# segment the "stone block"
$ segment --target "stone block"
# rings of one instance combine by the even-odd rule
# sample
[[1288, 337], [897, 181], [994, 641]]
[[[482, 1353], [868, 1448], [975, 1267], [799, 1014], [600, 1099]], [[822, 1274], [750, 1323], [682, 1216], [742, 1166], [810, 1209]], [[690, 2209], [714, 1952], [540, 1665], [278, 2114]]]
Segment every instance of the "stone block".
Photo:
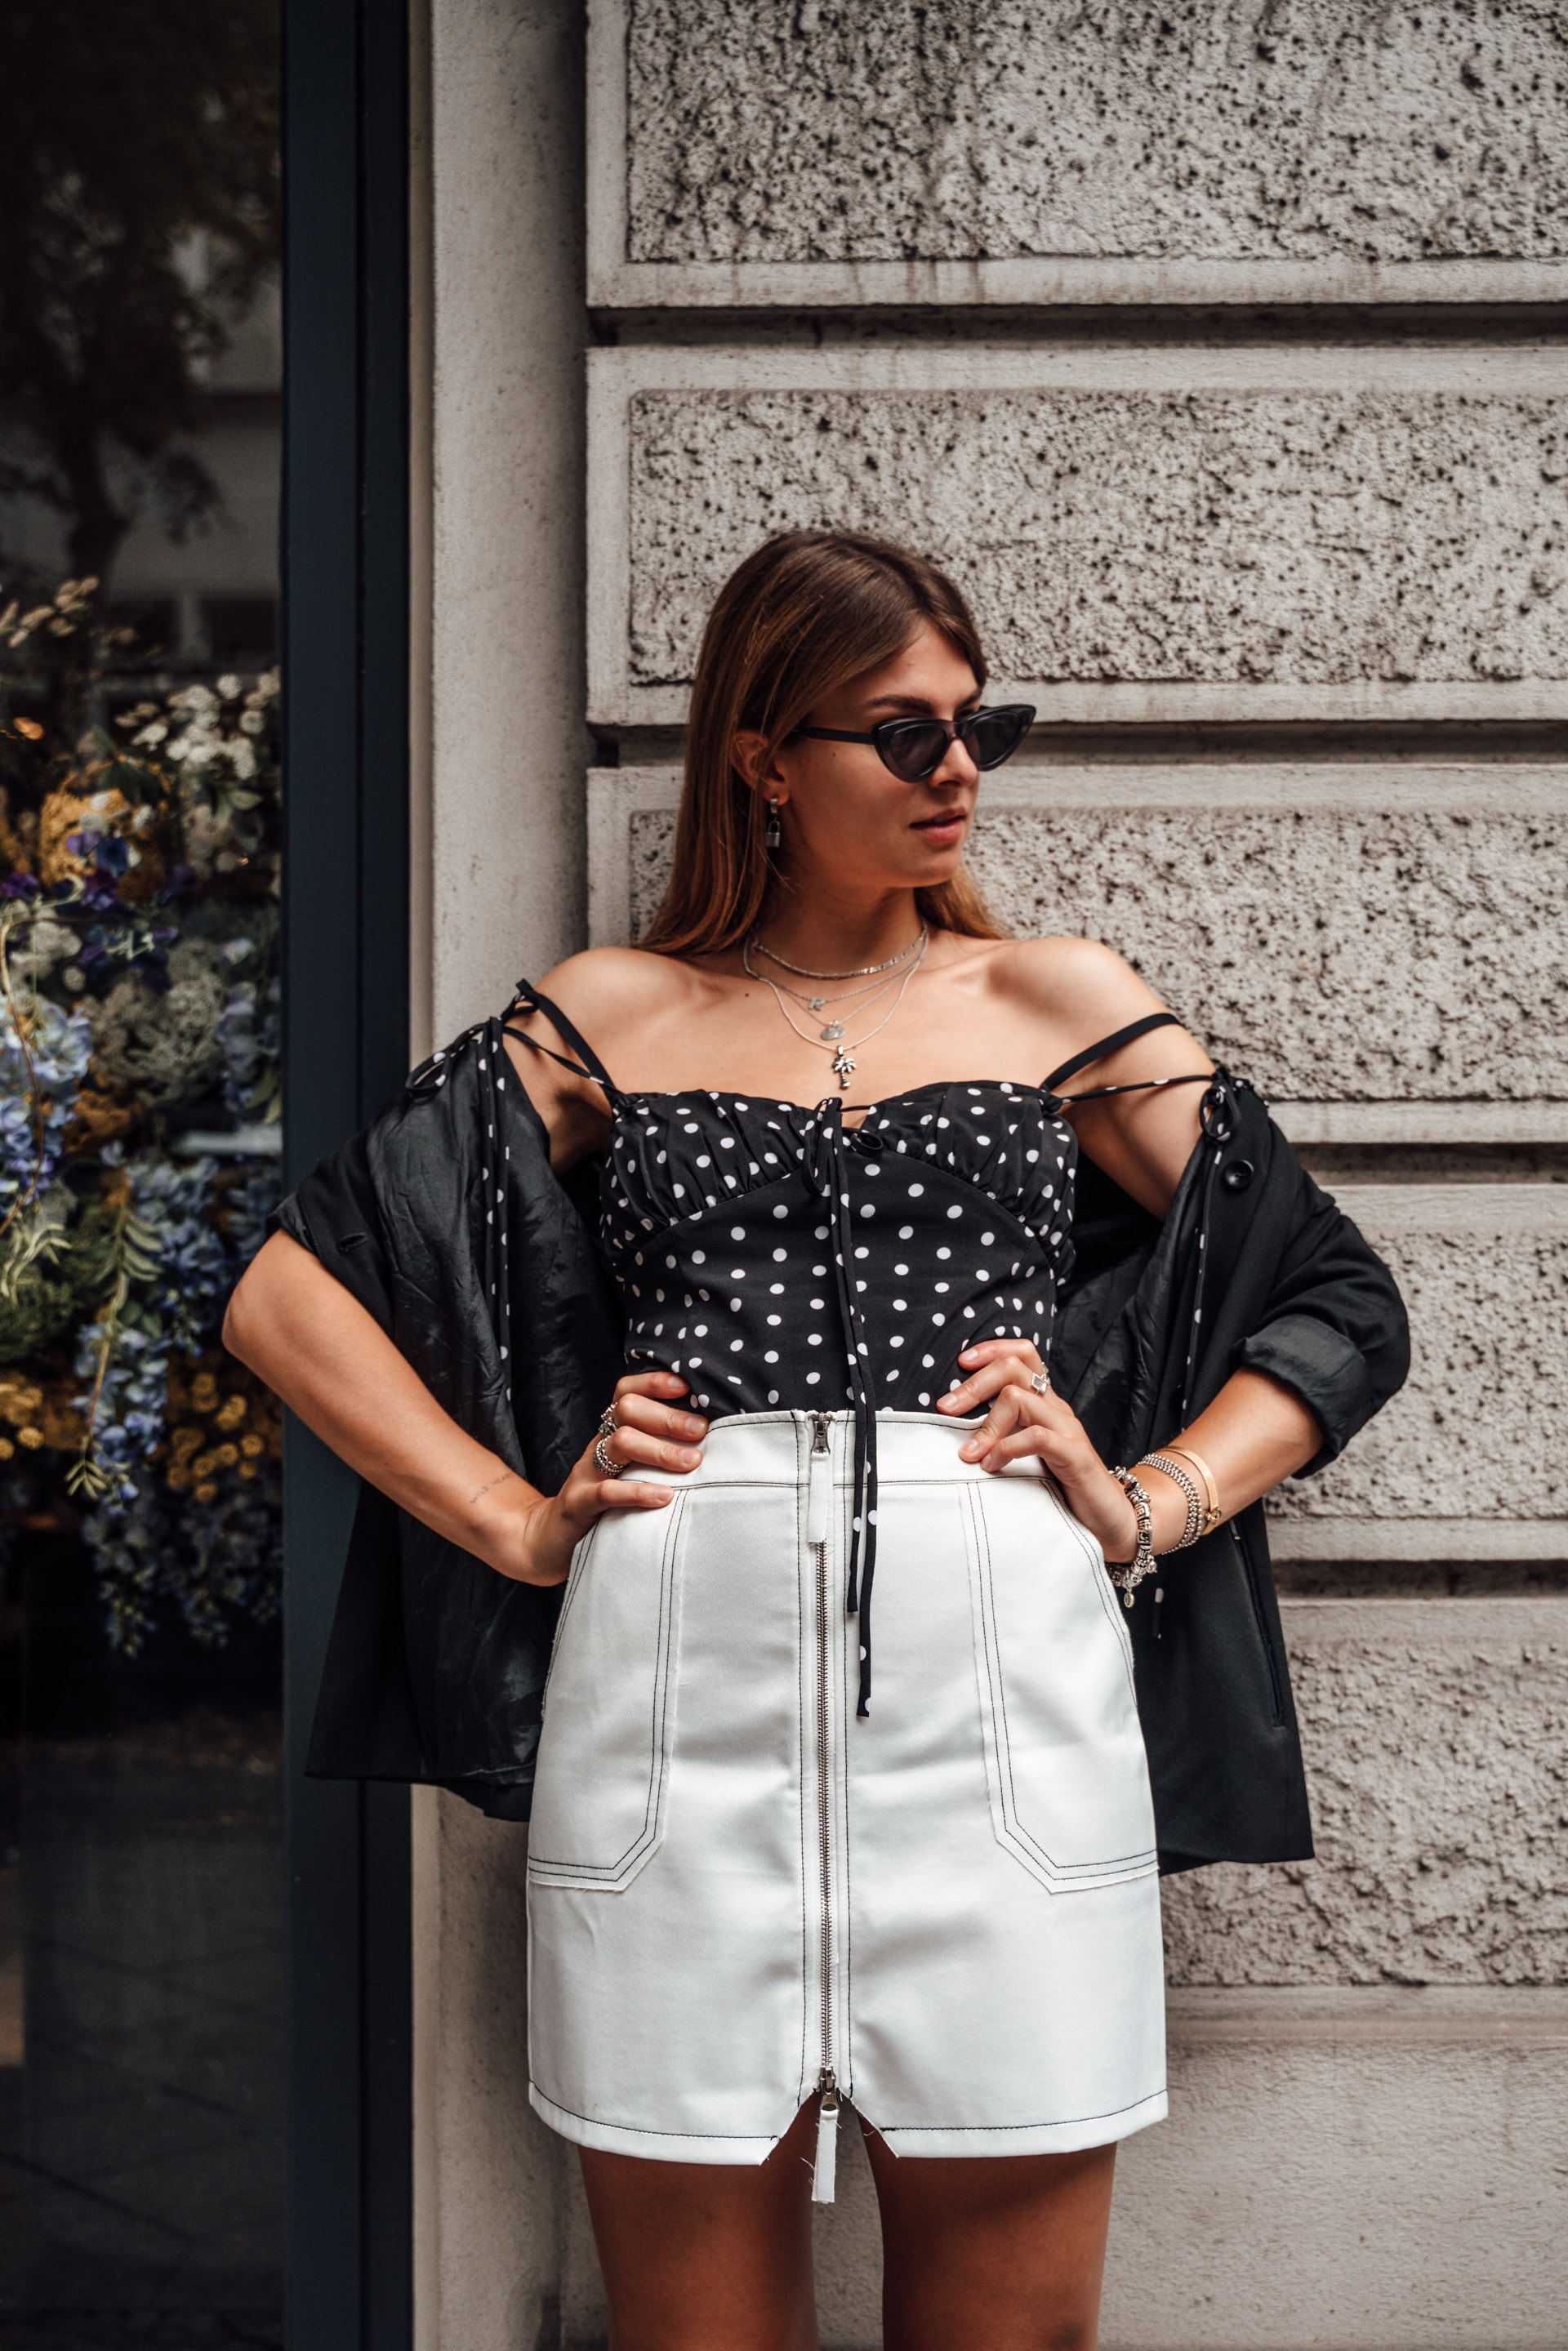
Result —
[[1309, 1863], [1207, 1868], [1167, 1881], [1163, 1890], [1169, 1981], [1177, 1986], [1434, 1984], [1561, 1987], [1568, 1983], [1568, 1878], [1563, 1833], [1568, 1812], [1568, 1603], [1547, 1600], [1290, 1601], [1282, 1607], [1312, 1797], [1317, 1857]]
[[1568, 677], [1563, 480], [1568, 476], [1568, 401], [1545, 395], [1103, 391], [643, 394], [632, 413], [631, 668], [638, 685], [689, 681], [705, 614], [725, 576], [763, 537], [796, 526], [839, 526], [906, 538], [940, 555], [971, 601], [997, 672], [1044, 683], [1444, 684]]
[[1561, 15], [1547, 0], [1513, 0], [1490, 7], [1357, 6], [1354, 0], [1200, 0], [1092, 8], [1061, 0], [880, 0], [873, 8], [808, 0], [631, 0], [622, 32], [625, 154], [595, 158], [627, 177], [624, 257], [635, 263], [687, 264], [980, 262], [1047, 256], [1378, 264], [1472, 258], [1551, 259], [1568, 255], [1568, 129]]
[[1532, 353], [1483, 367], [1477, 354], [1103, 352], [910, 351], [597, 352], [591, 569], [592, 716], [611, 724], [680, 721], [706, 612], [733, 567], [772, 532], [802, 526], [870, 529], [915, 544], [945, 563], [973, 603], [998, 689], [1034, 702], [1046, 720], [1549, 716], [1568, 712], [1568, 403]]
[[1288, 1481], [1271, 1506], [1283, 1532], [1292, 1520], [1338, 1525], [1386, 1521], [1410, 1531], [1411, 1555], [1419, 1556], [1422, 1522], [1462, 1520], [1552, 1531], [1559, 1551], [1568, 1512], [1568, 1469], [1561, 1437], [1568, 1420], [1568, 1194], [1559, 1186], [1461, 1185], [1451, 1186], [1338, 1186], [1334, 1196], [1391, 1267], [1411, 1317], [1412, 1370], [1406, 1384], [1334, 1462], [1311, 1479]]

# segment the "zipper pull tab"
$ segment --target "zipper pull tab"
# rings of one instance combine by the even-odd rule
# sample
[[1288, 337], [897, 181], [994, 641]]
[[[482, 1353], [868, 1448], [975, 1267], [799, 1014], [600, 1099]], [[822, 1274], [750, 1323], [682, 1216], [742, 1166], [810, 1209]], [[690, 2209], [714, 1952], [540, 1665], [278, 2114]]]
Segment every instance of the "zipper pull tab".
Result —
[[810, 1458], [806, 1538], [809, 1545], [825, 1544], [828, 1540], [831, 1483], [831, 1464], [829, 1415], [814, 1414], [812, 1445]]
[[836, 2138], [840, 2097], [834, 2074], [825, 2069], [819, 2075], [820, 2105], [811, 2201], [829, 2205], [835, 2201]]

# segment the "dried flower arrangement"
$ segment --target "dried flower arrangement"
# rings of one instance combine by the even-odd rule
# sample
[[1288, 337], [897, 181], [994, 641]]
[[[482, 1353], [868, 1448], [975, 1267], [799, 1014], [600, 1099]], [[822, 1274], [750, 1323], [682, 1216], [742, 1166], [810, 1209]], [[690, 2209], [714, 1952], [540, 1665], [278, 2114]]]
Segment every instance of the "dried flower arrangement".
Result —
[[0, 1527], [78, 1523], [97, 1564], [114, 1643], [134, 1653], [164, 1602], [173, 1602], [198, 1640], [219, 1641], [235, 1612], [264, 1618], [277, 1608], [281, 1426], [276, 1400], [216, 1343], [228, 1291], [260, 1243], [277, 1187], [278, 1127], [277, 674], [188, 684], [114, 709], [107, 674], [125, 639], [94, 618], [94, 580], [66, 581], [47, 602], [0, 611], [0, 690], [11, 705], [0, 726]]

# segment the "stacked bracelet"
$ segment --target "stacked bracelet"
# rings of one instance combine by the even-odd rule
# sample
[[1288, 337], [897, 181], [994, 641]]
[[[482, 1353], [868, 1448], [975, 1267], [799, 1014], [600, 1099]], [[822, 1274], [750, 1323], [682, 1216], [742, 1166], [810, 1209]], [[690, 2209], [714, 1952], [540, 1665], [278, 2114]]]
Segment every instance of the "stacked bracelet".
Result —
[[1187, 1548], [1197, 1540], [1202, 1531], [1206, 1511], [1206, 1498], [1192, 1475], [1166, 1452], [1153, 1452], [1143, 1457], [1137, 1466], [1155, 1468], [1177, 1486], [1186, 1499], [1187, 1515], [1181, 1540], [1169, 1547], [1173, 1552]]
[[1178, 1455], [1182, 1460], [1189, 1462], [1197, 1472], [1206, 1492], [1207, 1503], [1199, 1531], [1199, 1535], [1206, 1535], [1213, 1531], [1223, 1520], [1225, 1514], [1220, 1505], [1218, 1484], [1207, 1463], [1187, 1446], [1172, 1443], [1166, 1450]]
[[1132, 1609], [1135, 1586], [1153, 1571], [1155, 1563], [1152, 1541], [1152, 1508], [1147, 1492], [1131, 1469], [1118, 1465], [1109, 1471], [1127, 1494], [1134, 1510], [1136, 1524], [1136, 1546], [1132, 1561], [1109, 1567], [1113, 1583], [1122, 1591], [1126, 1607]]

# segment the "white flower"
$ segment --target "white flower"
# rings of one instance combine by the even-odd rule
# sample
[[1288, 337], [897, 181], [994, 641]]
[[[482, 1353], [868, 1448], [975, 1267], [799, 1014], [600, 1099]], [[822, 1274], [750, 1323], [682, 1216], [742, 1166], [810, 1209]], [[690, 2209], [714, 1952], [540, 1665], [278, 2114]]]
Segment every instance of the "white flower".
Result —
[[224, 700], [232, 700], [240, 694], [243, 681], [237, 674], [226, 674], [218, 679], [216, 684], [217, 695]]

